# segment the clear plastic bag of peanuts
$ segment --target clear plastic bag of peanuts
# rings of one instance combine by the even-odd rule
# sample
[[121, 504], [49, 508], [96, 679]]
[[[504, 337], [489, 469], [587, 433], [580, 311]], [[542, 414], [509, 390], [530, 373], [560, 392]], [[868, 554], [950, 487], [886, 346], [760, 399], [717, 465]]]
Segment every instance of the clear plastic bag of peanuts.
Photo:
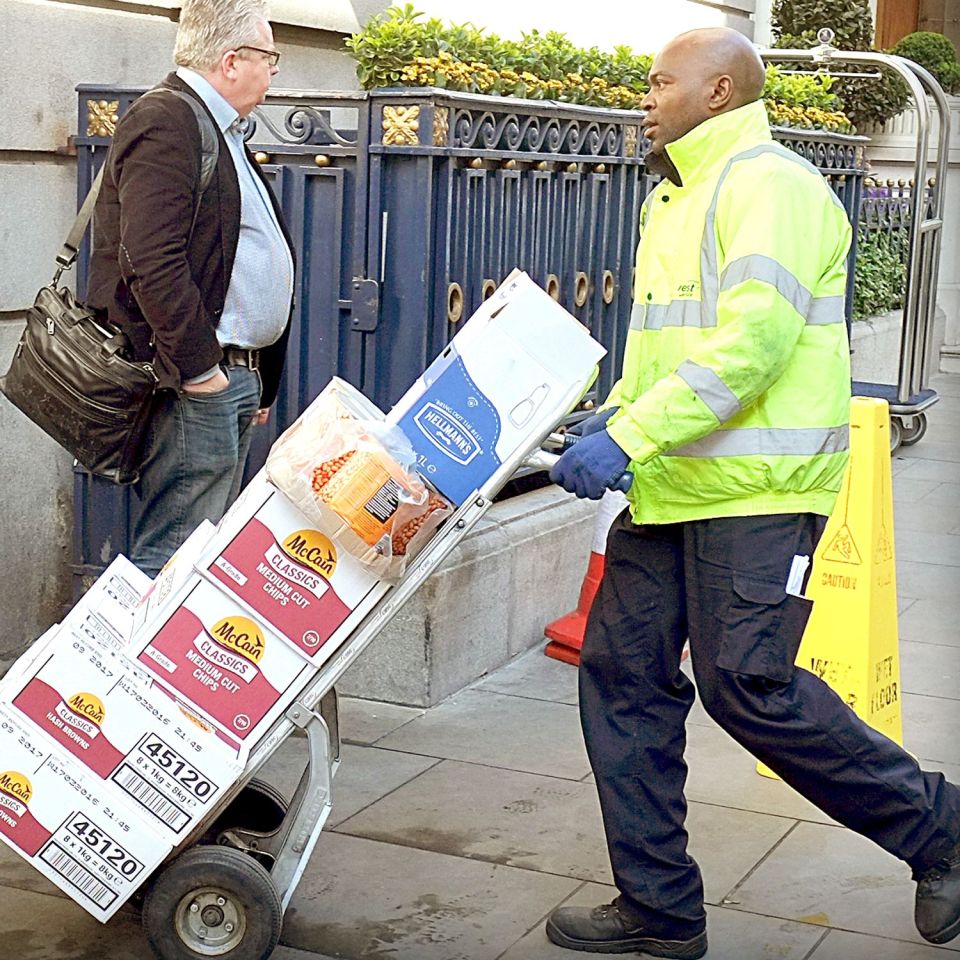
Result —
[[265, 464], [268, 477], [320, 531], [384, 579], [398, 579], [410, 558], [418, 552], [453, 508], [447, 500], [427, 486], [415, 469], [415, 452], [400, 429], [383, 423], [381, 412], [347, 382], [334, 378], [304, 413], [274, 444]]

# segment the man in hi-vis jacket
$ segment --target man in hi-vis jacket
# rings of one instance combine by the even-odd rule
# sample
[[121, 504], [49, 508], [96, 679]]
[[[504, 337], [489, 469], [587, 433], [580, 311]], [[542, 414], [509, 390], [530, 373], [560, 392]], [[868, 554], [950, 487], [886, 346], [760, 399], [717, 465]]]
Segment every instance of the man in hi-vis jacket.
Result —
[[742, 35], [723, 28], [691, 31], [670, 42], [652, 64], [644, 125], [652, 147], [648, 164], [665, 177], [643, 204], [633, 307], [621, 378], [599, 414], [585, 423], [582, 439], [561, 457], [550, 476], [576, 496], [596, 499], [630, 472], [629, 508], [610, 529], [603, 580], [588, 621], [580, 671], [580, 708], [584, 734], [598, 789], [610, 858], [620, 896], [596, 909], [561, 907], [547, 920], [547, 936], [566, 948], [594, 952], [643, 952], [657, 957], [700, 958], [707, 948], [701, 875], [687, 849], [683, 726], [694, 699], [694, 685], [680, 670], [681, 650], [688, 637], [697, 691], [706, 710], [726, 731], [819, 808], [911, 865], [917, 882], [915, 917], [919, 933], [934, 944], [948, 942], [960, 931], [960, 791], [940, 774], [923, 772], [908, 753], [861, 721], [819, 678], [793, 665], [811, 604], [802, 594], [801, 557], [812, 557], [838, 493], [847, 461], [850, 375], [844, 304], [850, 226], [841, 206], [818, 171], [772, 140], [762, 100], [764, 65]]

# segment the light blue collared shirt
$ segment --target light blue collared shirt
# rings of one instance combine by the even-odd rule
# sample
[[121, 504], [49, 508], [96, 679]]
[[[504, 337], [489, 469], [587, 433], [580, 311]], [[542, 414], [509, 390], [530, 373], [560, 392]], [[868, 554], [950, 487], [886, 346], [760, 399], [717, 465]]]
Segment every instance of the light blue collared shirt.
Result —
[[265, 347], [275, 342], [281, 335], [287, 322], [293, 293], [294, 271], [291, 252], [282, 232], [265, 185], [253, 170], [244, 149], [242, 136], [236, 125], [240, 115], [203, 76], [185, 67], [179, 67], [175, 73], [195, 91], [209, 109], [225, 138], [238, 177], [241, 199], [240, 229], [235, 259], [217, 332], [220, 344], [253, 349]]

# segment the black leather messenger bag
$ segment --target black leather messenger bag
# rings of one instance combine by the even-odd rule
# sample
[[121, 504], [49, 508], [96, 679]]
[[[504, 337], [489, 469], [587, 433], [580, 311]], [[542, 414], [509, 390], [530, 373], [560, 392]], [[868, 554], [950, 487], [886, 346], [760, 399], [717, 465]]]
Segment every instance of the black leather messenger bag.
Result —
[[[134, 361], [126, 334], [78, 302], [70, 289], [59, 285], [61, 274], [72, 267], [98, 194], [103, 171], [99, 172], [57, 257], [57, 267], [52, 283], [39, 291], [6, 376], [0, 379], [0, 392], [91, 472], [121, 485], [137, 481], [142, 461], [143, 442], [154, 404], [157, 380], [151, 363]], [[166, 90], [187, 102], [197, 115], [202, 141], [201, 174], [197, 205], [215, 169], [219, 145], [212, 123], [198, 101], [178, 91]]]

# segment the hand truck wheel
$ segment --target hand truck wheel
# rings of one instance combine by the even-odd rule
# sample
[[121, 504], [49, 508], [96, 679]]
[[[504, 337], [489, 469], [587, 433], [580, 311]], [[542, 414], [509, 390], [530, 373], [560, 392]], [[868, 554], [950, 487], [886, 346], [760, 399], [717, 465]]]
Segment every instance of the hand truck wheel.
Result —
[[[288, 808], [288, 802], [272, 784], [257, 778], [252, 778], [216, 818], [200, 840], [201, 844], [232, 844], [227, 834], [231, 831], [239, 829], [270, 835], [281, 826]], [[247, 849], [247, 853], [256, 858], [268, 871], [272, 866], [272, 858], [258, 855], [255, 850]]]
[[144, 901], [142, 921], [146, 936], [159, 960], [202, 960], [213, 956], [229, 960], [266, 960], [277, 945], [282, 925], [283, 911], [279, 895], [268, 873], [257, 861], [240, 851], [228, 847], [198, 846], [186, 851], [155, 877]]
[[904, 446], [909, 446], [917, 443], [924, 435], [928, 426], [926, 413], [920, 413], [908, 418], [911, 422], [911, 426], [901, 425], [901, 444]]
[[209, 842], [216, 842], [216, 837], [211, 834], [222, 832], [224, 828], [241, 827], [266, 832], [274, 831], [282, 822], [288, 808], [287, 799], [271, 784], [258, 778], [252, 778], [240, 791], [217, 817], [206, 835]]

